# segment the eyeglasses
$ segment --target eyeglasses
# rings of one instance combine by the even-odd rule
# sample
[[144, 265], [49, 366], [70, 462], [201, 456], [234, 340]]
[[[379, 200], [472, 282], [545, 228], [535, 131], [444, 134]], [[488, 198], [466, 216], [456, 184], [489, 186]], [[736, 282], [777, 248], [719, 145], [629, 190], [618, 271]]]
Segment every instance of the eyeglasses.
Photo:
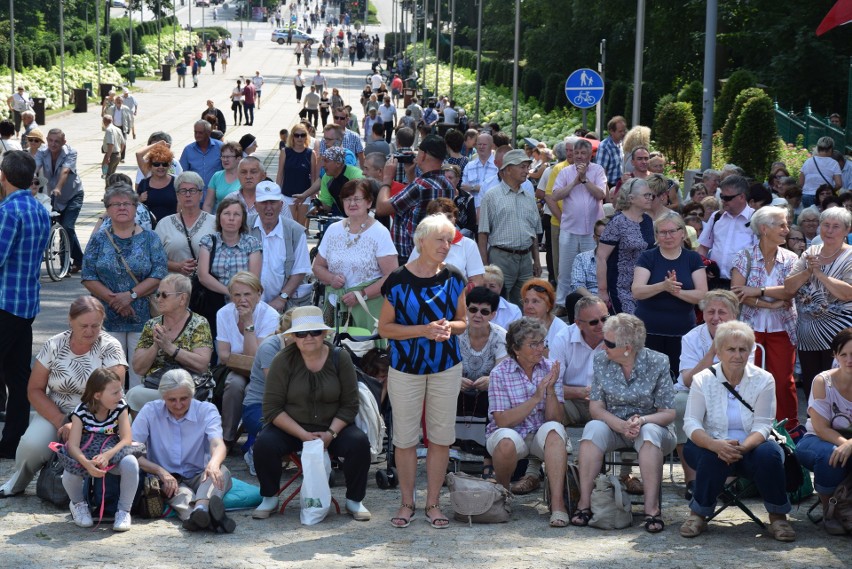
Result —
[[336, 138], [332, 138], [324, 137], [323, 140], [328, 144], [333, 145], [338, 143], [339, 141], [340, 140]]
[[27, 141], [31, 143], [35, 142], [39, 143], [44, 142], [40, 139], [32, 137], [28, 137], [27, 140]]
[[534, 350], [545, 349], [549, 346], [546, 340], [540, 340], [542, 341], [532, 342], [528, 344], [528, 347]]
[[609, 316], [605, 316], [591, 320], [589, 320], [575, 319], [575, 320], [580, 322], [584, 322], [591, 326], [597, 326], [598, 324], [602, 324], [606, 322], [608, 320]]
[[728, 202], [743, 194], [738, 193], [738, 194], [731, 195], [727, 195], [721, 194], [720, 197], [723, 201]]
[[151, 162], [151, 165], [154, 167], [166, 167], [170, 166], [170, 163], [168, 162]]
[[225, 159], [225, 158], [230, 159], [236, 158], [236, 155], [226, 155], [222, 154], [220, 157], [220, 158]]
[[155, 298], [158, 299], [163, 298], [167, 298], [182, 294], [187, 294], [183, 292], [161, 292], [157, 291], [159, 292], [154, 293]]
[[296, 138], [305, 138], [307, 137], [307, 133], [293, 133], [293, 137]]
[[334, 115], [334, 120], [347, 120], [348, 117], [346, 116], [342, 116]]
[[617, 344], [604, 338], [603, 341], [606, 347], [610, 349], [615, 349], [617, 346]]
[[664, 237], [670, 237], [676, 234], [683, 229], [681, 228], [676, 228], [678, 229], [670, 230], [665, 230], [657, 231], [657, 234]]
[[342, 200], [344, 204], [360, 204], [365, 201], [365, 199], [361, 197], [350, 197]]
[[483, 316], [488, 316], [493, 312], [489, 309], [485, 308], [481, 309], [475, 306], [470, 306], [469, 305], [468, 310], [471, 314], [475, 314], [479, 313]]
[[657, 197], [656, 194], [652, 193], [645, 193], [640, 195], [647, 200], [652, 201]]
[[131, 202], [119, 202], [117, 203], [112, 203], [107, 206], [107, 208], [128, 208], [135, 207], [136, 204], [135, 204]]
[[788, 236], [787, 241], [796, 242], [805, 242], [805, 239], [800, 237], [789, 237]]
[[185, 188], [182, 188], [177, 190], [176, 189], [176, 193], [180, 195], [195, 195], [193, 194], [201, 193], [201, 190], [194, 188], [189, 189]]
[[294, 335], [298, 338], [303, 339], [309, 336], [314, 337], [318, 337], [323, 335], [327, 331], [323, 330], [313, 330], [309, 331], [303, 331], [295, 332]]

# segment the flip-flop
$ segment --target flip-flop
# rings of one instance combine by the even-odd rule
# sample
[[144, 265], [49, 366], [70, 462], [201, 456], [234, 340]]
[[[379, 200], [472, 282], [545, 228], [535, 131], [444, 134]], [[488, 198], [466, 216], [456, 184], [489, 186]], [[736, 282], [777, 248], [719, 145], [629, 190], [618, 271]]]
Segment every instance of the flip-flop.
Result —
[[578, 509], [571, 518], [570, 522], [572, 526], [579, 527], [584, 527], [588, 526], [590, 521], [592, 517], [592, 511], [587, 508], [585, 509]]
[[400, 508], [408, 509], [412, 512], [410, 516], [407, 517], [401, 516], [392, 517], [390, 521], [392, 526], [400, 529], [409, 527], [411, 522], [415, 516], [416, 510], [414, 504], [401, 504]]
[[653, 534], [662, 532], [665, 528], [665, 524], [660, 515], [646, 515], [644, 522], [644, 526], [646, 531]]
[[550, 527], [555, 528], [562, 528], [566, 527], [570, 524], [570, 520], [569, 516], [567, 512], [559, 511], [552, 511], [551, 514], [549, 523]]
[[[449, 524], [449, 519], [440, 511], [440, 507], [437, 503], [427, 507], [425, 510], [427, 520], [432, 527], [436, 529], [443, 529], [447, 528]], [[437, 509], [440, 515], [433, 518], [429, 516], [429, 512], [434, 509]]]

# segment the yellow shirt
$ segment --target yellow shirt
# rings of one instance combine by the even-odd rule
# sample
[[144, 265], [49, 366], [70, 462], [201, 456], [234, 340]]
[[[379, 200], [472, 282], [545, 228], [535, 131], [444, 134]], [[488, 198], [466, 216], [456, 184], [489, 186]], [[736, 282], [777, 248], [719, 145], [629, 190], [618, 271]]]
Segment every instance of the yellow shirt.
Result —
[[[571, 164], [567, 160], [558, 163], [552, 167], [545, 189], [545, 195], [553, 195], [553, 189], [556, 178], [560, 171]], [[561, 218], [561, 205], [558, 212], [551, 212], [551, 225], [558, 227], [560, 226]]]

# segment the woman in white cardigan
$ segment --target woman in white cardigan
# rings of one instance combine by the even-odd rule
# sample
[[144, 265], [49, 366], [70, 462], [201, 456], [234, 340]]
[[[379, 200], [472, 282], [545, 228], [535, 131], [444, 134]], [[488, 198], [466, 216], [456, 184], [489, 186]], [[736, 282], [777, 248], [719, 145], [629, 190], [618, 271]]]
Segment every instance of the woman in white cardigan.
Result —
[[769, 530], [777, 541], [795, 541], [795, 533], [786, 518], [791, 506], [785, 490], [784, 459], [780, 446], [768, 438], [775, 415], [775, 387], [772, 375], [748, 362], [755, 342], [752, 329], [738, 320], [720, 324], [713, 341], [720, 363], [694, 376], [684, 419], [684, 430], [689, 438], [684, 450], [685, 461], [696, 471], [695, 490], [690, 504], [691, 514], [679, 529], [682, 537], [696, 537], [707, 528], [706, 518], [714, 512], [717, 498], [729, 476], [744, 476], [754, 481], [764, 501], [770, 520]]

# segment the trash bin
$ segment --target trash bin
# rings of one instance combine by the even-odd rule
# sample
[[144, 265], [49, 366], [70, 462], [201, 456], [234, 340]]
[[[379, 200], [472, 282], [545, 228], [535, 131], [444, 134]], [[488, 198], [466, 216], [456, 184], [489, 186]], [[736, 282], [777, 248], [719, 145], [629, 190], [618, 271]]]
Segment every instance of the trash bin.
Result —
[[35, 120], [37, 124], [42, 125], [46, 125], [45, 110], [45, 105], [46, 99], [43, 97], [33, 97], [33, 110], [36, 116]]
[[114, 85], [110, 83], [99, 83], [99, 94], [101, 105], [109, 93], [114, 87]]
[[403, 88], [403, 97], [404, 107], [407, 108], [411, 103], [411, 99], [416, 96], [416, 89], [412, 88]]
[[129, 69], [127, 74], [128, 82], [132, 85], [135, 81], [136, 77], [136, 73], [135, 69]]
[[83, 113], [87, 112], [87, 107], [88, 103], [87, 96], [88, 98], [88, 93], [87, 89], [83, 88], [77, 88], [73, 89], [73, 93], [74, 107], [73, 112], [78, 113]]
[[84, 82], [81, 86], [87, 90], [87, 95], [88, 97], [92, 97], [94, 96], [93, 91], [93, 86], [92, 82]]
[[425, 88], [424, 87], [421, 91], [421, 95], [420, 100], [421, 106], [425, 107], [426, 103], [432, 96], [432, 92], [429, 90]]
[[171, 67], [169, 64], [162, 64], [161, 69], [161, 81], [170, 81]]

